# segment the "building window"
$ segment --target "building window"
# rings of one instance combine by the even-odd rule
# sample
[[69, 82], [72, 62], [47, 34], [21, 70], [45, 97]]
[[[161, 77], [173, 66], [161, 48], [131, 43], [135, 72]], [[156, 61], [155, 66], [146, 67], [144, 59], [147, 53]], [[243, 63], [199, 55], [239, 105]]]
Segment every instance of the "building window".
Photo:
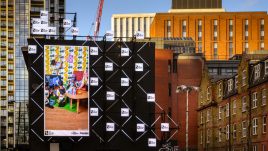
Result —
[[233, 100], [233, 114], [236, 114], [236, 100]]
[[214, 59], [218, 59], [218, 43], [214, 43], [213, 45], [214, 55]]
[[260, 78], [260, 64], [259, 64], [255, 66], [254, 67], [254, 79], [256, 80]]
[[238, 88], [238, 75], [236, 75], [235, 78], [235, 90], [239, 89]]
[[198, 52], [201, 53], [202, 53], [202, 42], [198, 42]]
[[141, 31], [141, 22], [142, 18], [140, 17], [138, 17], [138, 31]]
[[202, 41], [202, 20], [198, 20], [198, 41]]
[[232, 57], [233, 55], [233, 43], [231, 42], [229, 42], [229, 57]]
[[264, 144], [262, 144], [262, 151], [266, 151], [266, 145]]
[[221, 97], [222, 95], [222, 85], [221, 81], [218, 85], [218, 97]]
[[253, 145], [252, 149], [253, 147], [252, 151], [259, 151], [257, 149], [257, 145]]
[[186, 28], [187, 28], [187, 24], [186, 20], [183, 20], [182, 23], [182, 37], [186, 38], [187, 37]]
[[218, 37], [218, 20], [213, 20], [213, 37], [214, 41], [217, 41]]
[[247, 128], [246, 121], [243, 121], [242, 124], [242, 137], [246, 137], [247, 132]]
[[229, 21], [229, 40], [232, 41], [233, 39], [233, 21], [231, 18]]
[[114, 31], [115, 37], [119, 36], [117, 34], [117, 29], [118, 23], [117, 25], [118, 18], [114, 18]]
[[226, 140], [229, 140], [229, 136], [230, 130], [229, 129], [229, 125], [227, 125], [226, 128]]
[[171, 36], [171, 21], [170, 20], [166, 20], [165, 23], [165, 37], [166, 37], [170, 38]]
[[209, 102], [211, 97], [210, 90], [210, 85], [207, 89], [207, 99]]
[[268, 75], [268, 60], [265, 60], [265, 75]]
[[231, 92], [233, 89], [233, 79], [229, 79], [228, 82], [228, 92]]
[[200, 112], [200, 124], [203, 124], [204, 121], [203, 112]]
[[123, 37], [123, 18], [120, 18], [120, 37]]
[[131, 18], [126, 18], [126, 37], [130, 37], [129, 34], [129, 19]]
[[168, 83], [168, 91], [169, 89], [168, 93], [169, 91], [169, 96], [173, 95], [172, 94], [172, 88], [171, 83]]
[[236, 124], [234, 124], [233, 127], [233, 138], [235, 139], [237, 137], [236, 130], [237, 132]]
[[221, 135], [222, 131], [221, 133], [221, 128], [219, 128], [218, 136], [219, 134], [218, 138], [219, 137], [218, 141], [221, 142], [222, 141], [221, 137], [222, 133]]
[[200, 106], [203, 105], [203, 95], [200, 91], [199, 95], [200, 99], [199, 98], [200, 102]]
[[171, 73], [171, 60], [168, 60], [168, 73]]
[[200, 144], [203, 144], [203, 131], [201, 129], [200, 134]]
[[260, 50], [264, 50], [264, 42], [261, 42], [260, 45]]
[[202, 32], [198, 32], [198, 41], [202, 41]]
[[210, 143], [210, 129], [207, 129], [207, 141], [205, 142]]
[[207, 113], [207, 118], [206, 122], [209, 122], [210, 120], [210, 110], [208, 108]]
[[242, 112], [245, 112], [247, 109], [247, 105], [246, 96], [243, 96], [242, 99]]
[[[247, 74], [246, 70], [243, 70], [242, 75], [242, 86], [245, 86], [247, 82], [246, 83], [246, 78]], [[267, 69], [267, 71], [268, 71], [268, 70]]]
[[267, 116], [263, 116], [263, 125], [262, 132], [265, 133], [266, 133], [267, 127], [266, 128], [267, 123], [266, 125], [267, 121]]
[[132, 21], [132, 36], [134, 36], [135, 32], [135, 18], [133, 16]]
[[219, 119], [222, 119], [222, 108], [223, 107], [219, 106], [219, 110], [218, 113], [219, 111], [218, 117], [219, 115]]
[[261, 19], [260, 22], [260, 40], [264, 40], [264, 19]]
[[144, 36], [147, 37], [147, 21], [146, 23], [147, 19], [146, 17], [142, 18], [144, 19]]
[[253, 92], [255, 93], [252, 93], [252, 109], [257, 108], [257, 92]]
[[229, 117], [230, 112], [229, 107], [229, 103], [227, 103], [226, 106], [226, 117]]
[[244, 52], [248, 52], [249, 50], [249, 46], [248, 42], [245, 42], [244, 45]]
[[253, 119], [252, 123], [253, 121], [252, 125], [253, 123], [252, 131], [252, 135], [257, 135], [258, 122], [258, 118], [253, 118]]
[[247, 40], [248, 40], [248, 28], [249, 22], [247, 18], [244, 22], [244, 39]]
[[173, 59], [173, 65], [172, 70], [173, 68], [173, 73], [177, 73], [177, 59]]
[[266, 105], [266, 89], [262, 89], [262, 104], [263, 106]]

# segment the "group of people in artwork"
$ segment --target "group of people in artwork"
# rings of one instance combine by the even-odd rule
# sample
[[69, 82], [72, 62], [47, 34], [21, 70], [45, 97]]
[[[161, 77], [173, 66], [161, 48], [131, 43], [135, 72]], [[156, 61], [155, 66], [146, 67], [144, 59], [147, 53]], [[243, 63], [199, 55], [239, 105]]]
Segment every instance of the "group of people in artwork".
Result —
[[65, 93], [73, 94], [71, 95], [76, 95], [77, 90], [86, 89], [87, 91], [88, 79], [88, 74], [86, 69], [83, 73], [83, 75], [82, 80], [77, 80], [77, 78], [75, 74], [74, 74], [70, 77], [69, 77], [67, 82], [63, 83], [62, 78], [59, 74], [59, 70], [63, 67], [63, 62], [57, 62], [54, 60], [52, 60], [50, 66], [50, 67], [52, 71], [52, 75], [45, 75], [45, 105], [50, 108], [54, 109], [55, 104], [58, 104], [59, 107], [63, 107], [67, 104], [68, 98]]

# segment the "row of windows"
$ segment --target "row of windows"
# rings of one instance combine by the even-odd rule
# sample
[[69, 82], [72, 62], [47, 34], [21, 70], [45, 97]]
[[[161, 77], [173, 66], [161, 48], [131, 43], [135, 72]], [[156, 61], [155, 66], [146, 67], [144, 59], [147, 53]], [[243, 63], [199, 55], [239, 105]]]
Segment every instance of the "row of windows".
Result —
[[[261, 106], [265, 106], [267, 103], [267, 91], [266, 89], [262, 89], [260, 93], [261, 96], [260, 97], [261, 99], [259, 103], [258, 100], [258, 92], [253, 92], [252, 95], [252, 109], [254, 109], [258, 107], [258, 104], [261, 104]], [[224, 109], [226, 117], [229, 117], [230, 113], [230, 107], [231, 107], [229, 103], [228, 103], [223, 107], [219, 106], [218, 111], [218, 119], [220, 120], [222, 119], [222, 115]], [[242, 107], [241, 110], [242, 112], [246, 112], [248, 108], [247, 97], [245, 96], [243, 96], [241, 102]], [[234, 116], [237, 112], [237, 100], [233, 100], [232, 103], [232, 113]], [[207, 118], [206, 122], [209, 122], [211, 118], [211, 111], [209, 108], [207, 111]], [[204, 120], [203, 112], [200, 112], [200, 124], [203, 124]]]
[[[217, 41], [218, 39], [218, 20], [214, 19], [216, 20], [213, 20], [213, 25], [212, 30], [213, 36], [212, 36], [214, 41]], [[198, 20], [197, 22], [198, 30], [198, 41], [201, 41], [202, 39], [202, 26], [203, 22], [202, 20]], [[182, 32], [182, 37], [187, 37], [186, 28], [187, 30], [187, 22], [186, 20], [182, 20], [181, 24]], [[232, 19], [230, 19], [229, 22], [229, 40], [232, 41], [233, 39], [233, 28], [234, 24]], [[244, 34], [245, 40], [248, 40], [248, 31], [249, 21], [250, 20], [246, 19], [244, 21]], [[260, 39], [263, 40], [264, 40], [264, 19], [260, 19]], [[171, 22], [170, 20], [166, 20], [165, 23], [165, 31], [168, 31], [168, 29], [171, 29]], [[165, 34], [165, 37], [171, 35], [171, 31], [170, 30], [170, 34]]]
[[[246, 121], [242, 121], [241, 126], [241, 131], [237, 131], [239, 130], [237, 129], [239, 124], [235, 123], [230, 126], [231, 125], [226, 125], [223, 129], [221, 126], [218, 130], [218, 135], [217, 140], [218, 142], [222, 142], [223, 138], [223, 135], [225, 135], [225, 140], [229, 140], [230, 139], [230, 135], [232, 135], [232, 138], [235, 139], [238, 137], [237, 132], [241, 132], [241, 138], [243, 138], [247, 137], [248, 132], [247, 134], [248, 122]], [[261, 126], [261, 134], [266, 134], [267, 130], [267, 116], [262, 116], [261, 118], [257, 118], [257, 117], [252, 119], [252, 130], [251, 135], [255, 136], [258, 135], [258, 128], [260, 124]], [[210, 143], [210, 142], [212, 138], [212, 131], [211, 129], [207, 129], [206, 132], [206, 143]], [[200, 144], [204, 143], [203, 142], [203, 133], [204, 132], [200, 131]], [[259, 119], [261, 119], [261, 122], [259, 122]]]
[[[233, 91], [233, 89], [237, 89], [238, 87], [238, 76], [235, 76], [235, 79], [229, 79], [227, 83], [227, 88], [228, 92]], [[260, 64], [256, 64], [258, 65], [254, 66], [254, 79], [257, 80], [260, 78], [260, 72], [261, 72], [260, 68]], [[244, 70], [242, 72], [242, 87], [246, 85], [247, 83], [246, 76], [248, 71]], [[218, 85], [218, 97], [222, 97], [223, 95], [223, 87], [221, 82], [219, 82]], [[264, 74], [267, 75], [268, 75], [268, 61], [267, 59], [264, 63]], [[207, 90], [207, 100], [210, 100], [211, 99], [210, 92], [210, 87], [208, 87]]]
[[[252, 95], [252, 109], [254, 109], [258, 107], [258, 104], [261, 104], [261, 106], [265, 106], [267, 103], [267, 93], [266, 89], [262, 89], [260, 94], [261, 96], [261, 102], [258, 102], [258, 92], [253, 92]], [[218, 111], [218, 119], [221, 120], [222, 118], [222, 114], [224, 110], [225, 112], [225, 116], [228, 117], [229, 117], [230, 113], [230, 107], [231, 107], [229, 103], [228, 103], [223, 107], [219, 106]], [[248, 107], [247, 98], [246, 96], [243, 96], [241, 102], [242, 107], [241, 110], [242, 112], [246, 112]], [[233, 100], [232, 103], [232, 113], [234, 116], [237, 112], [237, 100]], [[209, 109], [208, 108], [207, 113], [206, 122], [209, 122], [211, 119], [211, 110]], [[200, 112], [200, 124], [203, 124], [204, 122], [204, 117], [203, 112]]]

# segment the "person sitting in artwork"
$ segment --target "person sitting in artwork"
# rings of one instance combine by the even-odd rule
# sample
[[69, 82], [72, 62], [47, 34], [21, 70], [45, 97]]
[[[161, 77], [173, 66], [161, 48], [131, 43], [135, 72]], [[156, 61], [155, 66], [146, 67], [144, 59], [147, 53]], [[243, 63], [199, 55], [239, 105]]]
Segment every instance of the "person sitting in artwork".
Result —
[[51, 65], [52, 75], [58, 75], [59, 74], [59, 70], [62, 69], [63, 65], [63, 62], [56, 62], [56, 60], [51, 60]]
[[82, 80], [80, 82], [79, 80], [77, 86], [79, 90], [80, 89], [81, 89], [85, 87], [87, 90], [88, 82], [88, 74], [87, 70], [85, 71], [84, 71]]
[[67, 93], [75, 95], [76, 93], [77, 88], [76, 85], [76, 79], [75, 75], [72, 75], [72, 78], [71, 76], [67, 87]]

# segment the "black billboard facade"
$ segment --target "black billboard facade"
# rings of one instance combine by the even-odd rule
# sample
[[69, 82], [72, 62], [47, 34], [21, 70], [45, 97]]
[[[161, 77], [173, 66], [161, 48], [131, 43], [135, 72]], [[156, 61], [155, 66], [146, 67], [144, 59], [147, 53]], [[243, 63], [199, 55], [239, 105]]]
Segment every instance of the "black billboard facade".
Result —
[[129, 42], [117, 41], [113, 42], [101, 41], [49, 40], [45, 39], [28, 39], [29, 98], [30, 146], [31, 150], [48, 151], [50, 143], [59, 143], [62, 150], [80, 151], [93, 150], [156, 150], [158, 146], [155, 131], [155, 81], [154, 73], [155, 44], [148, 42]]

